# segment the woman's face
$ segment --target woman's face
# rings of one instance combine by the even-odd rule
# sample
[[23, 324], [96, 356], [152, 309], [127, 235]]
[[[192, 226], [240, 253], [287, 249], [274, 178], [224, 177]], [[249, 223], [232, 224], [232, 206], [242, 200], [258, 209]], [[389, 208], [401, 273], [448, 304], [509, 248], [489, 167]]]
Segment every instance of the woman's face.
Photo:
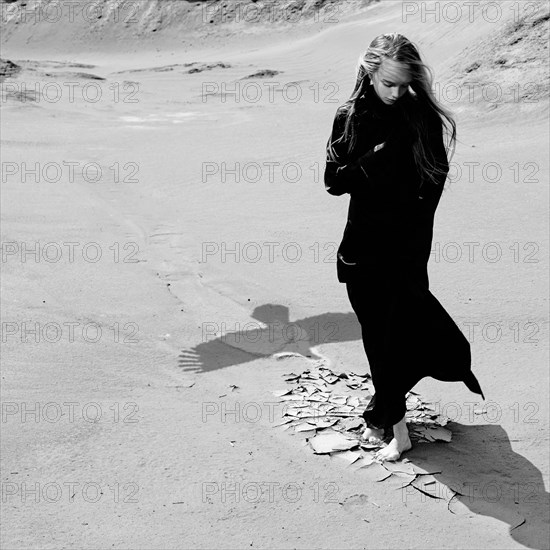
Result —
[[411, 82], [411, 78], [406, 64], [392, 60], [388, 58], [383, 58], [379, 68], [371, 77], [371, 81], [375, 91], [379, 98], [386, 104], [391, 105], [405, 94]]

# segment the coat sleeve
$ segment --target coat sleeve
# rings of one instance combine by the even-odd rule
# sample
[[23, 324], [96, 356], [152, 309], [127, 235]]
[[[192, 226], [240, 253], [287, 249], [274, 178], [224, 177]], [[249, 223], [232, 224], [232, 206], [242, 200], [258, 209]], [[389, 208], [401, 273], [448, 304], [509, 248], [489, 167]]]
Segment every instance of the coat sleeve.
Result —
[[435, 177], [437, 182], [426, 181], [420, 191], [421, 201], [418, 222], [418, 224], [415, 230], [416, 236], [416, 241], [417, 261], [425, 267], [429, 260], [432, 248], [433, 230], [435, 213], [439, 203], [449, 169], [449, 165], [443, 139], [443, 129], [440, 120], [430, 125], [430, 129], [428, 145], [433, 155], [433, 161], [437, 167], [442, 171]]
[[344, 140], [345, 112], [339, 108], [336, 113], [331, 134], [328, 140], [326, 148], [326, 165], [324, 175], [324, 182], [326, 191], [330, 194], [338, 196], [358, 190], [363, 190], [371, 186], [368, 171], [369, 162], [375, 154], [373, 149], [353, 161], [347, 153], [348, 142]]

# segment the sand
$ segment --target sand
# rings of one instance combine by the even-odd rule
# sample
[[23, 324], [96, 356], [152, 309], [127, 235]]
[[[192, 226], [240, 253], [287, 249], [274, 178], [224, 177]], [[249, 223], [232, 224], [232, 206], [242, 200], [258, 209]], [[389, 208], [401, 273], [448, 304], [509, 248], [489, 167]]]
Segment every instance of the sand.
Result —
[[[341, 370], [367, 371], [358, 327], [343, 286], [337, 282], [334, 255], [344, 224], [348, 200], [327, 195], [322, 182], [326, 143], [336, 108], [352, 92], [356, 59], [376, 34], [397, 29], [416, 43], [447, 92], [464, 74], [452, 74], [473, 57], [463, 52], [502, 30], [516, 17], [517, 2], [501, 1], [502, 17], [493, 22], [479, 13], [469, 22], [466, 10], [458, 21], [411, 14], [403, 21], [404, 3], [389, 1], [343, 12], [337, 21], [289, 25], [220, 26], [193, 42], [175, 23], [157, 31], [107, 28], [85, 34], [77, 24], [54, 33], [51, 24], [21, 24], [4, 39], [1, 55], [22, 68], [2, 83], [2, 548], [548, 548], [548, 96], [512, 100], [511, 86], [524, 90], [541, 68], [479, 73], [486, 84], [498, 80], [507, 97], [499, 106], [478, 95], [474, 101], [446, 101], [457, 117], [459, 136], [453, 170], [437, 214], [430, 272], [432, 290], [470, 338], [475, 371], [488, 400], [483, 404], [461, 384], [423, 380], [415, 390], [436, 403], [451, 418], [452, 442], [417, 445], [406, 457], [434, 477], [422, 493], [397, 476], [378, 483], [375, 472], [356, 471], [337, 459], [314, 455], [301, 438], [277, 427], [282, 408], [272, 392], [284, 388], [283, 373], [303, 371], [320, 357]], [[286, 325], [297, 320], [312, 327], [309, 339], [295, 344], [280, 334], [255, 341], [249, 332], [276, 322]], [[219, 332], [237, 332], [241, 341], [224, 342]], [[274, 353], [300, 353], [278, 360]]]

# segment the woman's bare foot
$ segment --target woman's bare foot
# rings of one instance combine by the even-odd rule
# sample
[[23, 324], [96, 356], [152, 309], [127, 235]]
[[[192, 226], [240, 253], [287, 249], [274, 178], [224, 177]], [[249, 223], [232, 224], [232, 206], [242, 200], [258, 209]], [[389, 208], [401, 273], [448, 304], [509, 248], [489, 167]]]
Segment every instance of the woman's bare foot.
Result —
[[412, 444], [409, 437], [405, 419], [404, 416], [398, 423], [393, 426], [394, 437], [387, 446], [382, 449], [375, 454], [375, 459], [383, 461], [395, 461], [399, 459], [402, 453], [412, 448]]
[[363, 433], [362, 437], [367, 441], [371, 443], [377, 443], [382, 441], [384, 434], [384, 429], [380, 429], [372, 428], [367, 427]]

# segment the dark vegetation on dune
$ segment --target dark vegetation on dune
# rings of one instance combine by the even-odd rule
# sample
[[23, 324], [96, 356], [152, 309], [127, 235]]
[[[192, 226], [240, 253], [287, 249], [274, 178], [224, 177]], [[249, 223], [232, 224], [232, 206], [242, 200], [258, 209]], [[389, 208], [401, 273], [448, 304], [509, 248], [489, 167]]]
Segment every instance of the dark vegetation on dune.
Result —
[[15, 76], [21, 69], [21, 67], [9, 60], [0, 58], [0, 80], [11, 77]]
[[461, 53], [460, 60], [451, 67], [449, 73], [454, 80], [475, 83], [480, 86], [498, 83], [501, 87], [503, 93], [502, 102], [513, 102], [526, 101], [536, 103], [549, 96], [550, 70], [549, 56], [550, 26], [550, 5], [546, 0], [529, 3], [537, 8], [527, 11], [516, 20], [511, 21], [482, 40], [468, 47]]

